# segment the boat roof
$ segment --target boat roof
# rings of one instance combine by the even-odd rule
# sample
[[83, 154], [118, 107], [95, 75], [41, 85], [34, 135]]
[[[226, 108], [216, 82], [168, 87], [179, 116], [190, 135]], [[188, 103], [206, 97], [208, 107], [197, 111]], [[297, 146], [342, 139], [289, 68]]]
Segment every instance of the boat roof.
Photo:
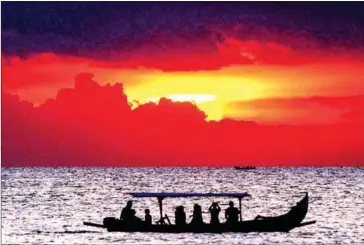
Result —
[[156, 192], [134, 192], [130, 193], [126, 193], [133, 196], [137, 198], [152, 197], [166, 198], [167, 197], [173, 198], [188, 197], [227, 197], [242, 198], [250, 196], [252, 196], [246, 192], [238, 193], [239, 192], [229, 193], [204, 193], [184, 192]]

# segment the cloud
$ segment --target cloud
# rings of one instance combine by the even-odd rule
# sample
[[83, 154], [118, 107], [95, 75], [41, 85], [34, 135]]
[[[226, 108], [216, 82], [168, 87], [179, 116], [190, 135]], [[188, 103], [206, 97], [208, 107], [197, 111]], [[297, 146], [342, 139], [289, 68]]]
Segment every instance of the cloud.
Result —
[[[260, 14], [252, 10], [235, 13], [237, 6], [224, 5], [227, 12], [218, 17], [211, 16], [212, 12], [216, 14], [222, 11], [216, 6], [201, 5], [201, 13], [180, 8], [176, 5], [166, 5], [170, 12], [163, 11], [163, 4], [154, 6], [141, 7], [131, 5], [122, 9], [121, 5], [105, 4], [103, 10], [111, 12], [109, 17], [100, 17], [96, 5], [76, 6], [85, 11], [75, 16], [72, 4], [54, 10], [54, 17], [49, 12], [43, 13], [46, 18], [37, 17], [41, 9], [52, 8], [52, 4], [41, 5], [31, 11], [25, 11], [30, 6], [12, 5], [8, 3], [5, 8], [15, 9], [19, 11], [25, 19], [33, 21], [17, 28], [9, 24], [9, 28], [4, 28], [2, 38], [2, 52], [4, 57], [20, 57], [25, 60], [23, 65], [28, 64], [27, 60], [37, 60], [37, 57], [51, 54], [55, 57], [63, 57], [63, 64], [71, 66], [83, 64], [101, 68], [136, 69], [142, 67], [170, 72], [177, 71], [216, 70], [233, 65], [282, 65], [287, 66], [298, 65], [344, 63], [350, 62], [357, 63], [363, 61], [363, 50], [355, 46], [336, 45], [338, 41], [336, 36], [332, 45], [328, 45], [328, 39], [322, 44], [314, 33], [285, 25], [272, 23], [278, 19], [271, 13]], [[137, 15], [131, 14], [134, 8], [146, 15]], [[5, 17], [9, 19], [11, 23], [15, 19], [8, 12]], [[95, 18], [89, 18], [87, 10], [95, 14]], [[180, 11], [179, 17], [172, 23], [169, 18], [175, 19], [173, 13], [177, 16]], [[227, 20], [219, 21], [225, 15], [230, 16]], [[63, 12], [69, 14], [71, 18], [65, 18]], [[241, 4], [240, 9], [249, 8]], [[35, 23], [42, 24], [38, 29]], [[53, 59], [49, 58], [49, 62], [54, 63]], [[61, 61], [54, 58], [57, 64]], [[99, 24], [98, 17], [103, 20]], [[52, 23], [55, 16], [59, 17]]]
[[356, 3], [343, 3], [342, 7], [334, 7], [327, 11], [327, 5], [288, 4], [283, 7], [278, 3], [191, 3], [105, 3], [35, 3], [31, 5], [24, 3], [9, 3], [3, 3], [2, 14], [3, 20], [2, 53], [17, 56], [25, 56], [45, 52], [53, 52], [57, 54], [79, 56], [95, 59], [120, 59], [143, 50], [152, 53], [153, 58], [158, 53], [169, 53], [176, 50], [181, 53], [188, 51], [203, 52], [208, 48], [211, 53], [214, 49], [208, 36], [211, 29], [218, 27], [230, 36], [242, 41], [254, 40], [259, 42], [265, 41], [301, 49], [314, 44], [320, 48], [329, 47], [336, 49], [341, 46], [346, 49], [362, 47], [363, 39], [363, 30], [361, 20], [360, 6]]
[[[355, 55], [341, 53], [337, 54], [330, 51], [309, 50], [303, 51], [295, 50], [289, 46], [273, 42], [264, 42], [256, 40], [250, 40], [242, 41], [233, 37], [229, 37], [221, 41], [215, 41], [214, 48], [201, 52], [194, 50], [187, 52], [179, 52], [177, 48], [173, 51], [155, 55], [147, 49], [128, 56], [123, 54], [123, 56], [113, 60], [88, 58], [69, 55], [60, 55], [53, 52], [33, 54], [25, 58], [17, 56], [6, 56], [2, 57], [2, 70], [4, 89], [17, 89], [27, 87], [31, 87], [35, 85], [68, 83], [80, 70], [95, 73], [98, 77], [102, 73], [102, 80], [108, 80], [107, 76], [113, 73], [131, 70], [138, 71], [146, 70], [150, 69], [165, 72], [182, 72], [215, 71], [234, 66], [247, 67], [250, 65], [253, 67], [259, 66], [264, 73], [265, 68], [274, 66], [285, 67], [287, 71], [295, 68], [291, 66], [309, 67], [318, 70], [323, 66], [324, 69], [334, 67], [337, 69], [342, 69], [340, 76], [344, 75], [349, 65], [353, 69], [361, 70], [364, 62], [359, 53]], [[141, 46], [139, 50], [145, 49]]]
[[317, 96], [313, 97], [295, 98], [271, 98], [247, 101], [237, 101], [229, 103], [226, 107], [226, 112], [225, 116], [237, 119], [242, 118], [253, 120], [257, 120], [261, 122], [277, 124], [277, 123], [288, 124], [312, 124], [355, 123], [359, 123], [363, 121], [364, 111], [364, 95], [351, 95], [353, 96], [331, 97]]
[[[210, 118], [220, 119], [222, 115], [222, 107], [228, 108], [225, 116], [250, 118], [252, 120], [264, 119], [264, 117], [250, 117], [250, 115], [257, 115], [258, 111], [253, 114], [248, 114], [241, 110], [235, 110], [235, 112], [243, 112], [239, 115], [231, 112], [227, 104], [233, 101], [277, 97], [302, 97], [317, 96], [336, 97], [360, 94], [364, 94], [364, 88], [360, 78], [364, 76], [364, 63], [345, 57], [329, 58], [319, 63], [313, 63], [290, 65], [264, 64], [269, 59], [262, 59], [263, 55], [257, 51], [250, 57], [250, 53], [254, 50], [266, 50], [267, 43], [263, 45], [256, 42], [239, 42], [235, 45], [239, 49], [244, 45], [246, 54], [243, 59], [250, 64], [231, 65], [241, 56], [237, 51], [238, 57], [228, 53], [224, 57], [217, 54], [173, 56], [168, 59], [158, 59], [150, 60], [146, 58], [138, 60], [122, 61], [102, 61], [70, 56], [62, 56], [51, 53], [46, 53], [32, 56], [27, 59], [22, 59], [18, 57], [2, 58], [2, 87], [5, 92], [16, 94], [23, 100], [29, 101], [36, 105], [42, 104], [48, 98], [55, 98], [59, 89], [74, 87], [73, 78], [81, 71], [94, 74], [96, 79], [103, 85], [108, 83], [113, 84], [122, 82], [131, 102], [137, 100], [143, 103], [153, 97], [167, 97], [172, 94], [186, 93], [191, 94], [210, 94], [216, 97], [216, 104], [204, 107]], [[342, 112], [335, 109], [318, 106], [314, 114], [327, 115], [329, 121], [335, 120]], [[288, 62], [282, 53], [287, 52], [278, 45], [277, 49], [273, 44], [270, 54], [275, 55]], [[310, 112], [302, 107], [298, 113], [301, 118], [295, 119], [289, 122], [304, 120], [303, 116]], [[287, 49], [288, 56], [295, 53], [291, 49]], [[296, 111], [292, 111], [286, 114], [296, 115]], [[269, 111], [260, 111], [266, 115], [270, 113]], [[257, 65], [251, 65], [253, 61]]]
[[[151, 103], [143, 104], [132, 111], [122, 84], [102, 85], [95, 81], [92, 74], [84, 73], [76, 76], [74, 88], [60, 90], [56, 97], [36, 107], [26, 102], [21, 102], [18, 97], [2, 93], [2, 166], [167, 166], [229, 166], [237, 164], [278, 165], [360, 165], [364, 159], [363, 151], [364, 141], [363, 137], [364, 129], [363, 124], [348, 123], [344, 124], [300, 126], [288, 126], [260, 125], [253, 122], [229, 120], [207, 122], [206, 115], [193, 104], [186, 102], [173, 102], [167, 99], [162, 99], [156, 104]], [[352, 102], [333, 101], [323, 102], [344, 107]]]

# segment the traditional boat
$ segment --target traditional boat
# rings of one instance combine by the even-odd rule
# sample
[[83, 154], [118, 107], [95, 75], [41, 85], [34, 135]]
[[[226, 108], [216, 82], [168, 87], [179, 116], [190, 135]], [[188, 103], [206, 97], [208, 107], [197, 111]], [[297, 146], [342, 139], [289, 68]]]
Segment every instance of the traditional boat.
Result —
[[[241, 202], [243, 198], [251, 196], [247, 193], [127, 193], [136, 198], [156, 197], [158, 201], [160, 210], [160, 219], [156, 224], [148, 225], [139, 224], [133, 225], [122, 221], [113, 217], [105, 217], [102, 224], [97, 224], [89, 222], [84, 222], [84, 225], [103, 228], [110, 232], [147, 232], [170, 233], [212, 233], [235, 232], [245, 233], [250, 232], [288, 232], [294, 228], [312, 224], [313, 224], [317, 221], [303, 222], [308, 210], [308, 193], [306, 193], [302, 200], [299, 201], [296, 206], [292, 207], [290, 211], [283, 215], [272, 217], [266, 217], [258, 215], [256, 219], [252, 220], [243, 221], [241, 213]], [[197, 225], [199, 226], [188, 224], [181, 227], [171, 223], [167, 215], [163, 215], [163, 208], [162, 201], [166, 198], [181, 198], [184, 197], [229, 197], [238, 198], [239, 202], [240, 221], [233, 225], [222, 223], [217, 225], [205, 224]]]

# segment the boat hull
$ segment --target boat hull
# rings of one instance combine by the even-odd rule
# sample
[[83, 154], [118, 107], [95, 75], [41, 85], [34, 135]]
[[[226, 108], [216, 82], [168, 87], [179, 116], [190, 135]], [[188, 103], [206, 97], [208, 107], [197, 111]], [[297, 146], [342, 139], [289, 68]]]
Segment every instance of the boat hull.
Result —
[[118, 222], [116, 222], [105, 227], [109, 232], [144, 232], [167, 233], [213, 233], [238, 232], [242, 233], [255, 232], [287, 232], [294, 228], [291, 224], [279, 223], [275, 221], [257, 220], [259, 221], [252, 220], [250, 221], [246, 221], [240, 222], [234, 226], [230, 226], [225, 224], [214, 226], [209, 224], [205, 224], [197, 226], [188, 225], [181, 227], [174, 225], [152, 225], [147, 227], [145, 226], [134, 227], [129, 225], [123, 225]]

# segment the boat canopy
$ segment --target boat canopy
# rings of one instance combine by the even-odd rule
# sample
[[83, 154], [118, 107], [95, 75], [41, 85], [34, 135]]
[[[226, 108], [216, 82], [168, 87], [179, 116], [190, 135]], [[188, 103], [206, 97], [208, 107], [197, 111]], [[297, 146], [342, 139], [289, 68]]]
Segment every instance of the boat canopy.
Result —
[[246, 192], [238, 193], [239, 192], [233, 193], [201, 193], [185, 192], [187, 193], [181, 192], [182, 193], [174, 192], [169, 192], [171, 193], [165, 192], [135, 192], [131, 193], [126, 193], [128, 194], [134, 196], [132, 197], [141, 198], [149, 197], [166, 198], [171, 198], [192, 197], [225, 197], [242, 198], [250, 196], [252, 196]]
[[155, 197], [159, 200], [158, 201], [160, 212], [160, 221], [158, 222], [164, 223], [163, 214], [162, 200], [167, 197], [172, 198], [194, 197], [227, 197], [238, 198], [239, 202], [240, 221], [242, 221], [241, 208], [241, 202], [242, 198], [246, 197], [250, 197], [251, 195], [246, 192], [238, 193], [239, 192], [231, 193], [208, 193], [180, 192], [182, 193], [174, 192], [134, 192], [130, 193], [125, 193], [137, 198]]

